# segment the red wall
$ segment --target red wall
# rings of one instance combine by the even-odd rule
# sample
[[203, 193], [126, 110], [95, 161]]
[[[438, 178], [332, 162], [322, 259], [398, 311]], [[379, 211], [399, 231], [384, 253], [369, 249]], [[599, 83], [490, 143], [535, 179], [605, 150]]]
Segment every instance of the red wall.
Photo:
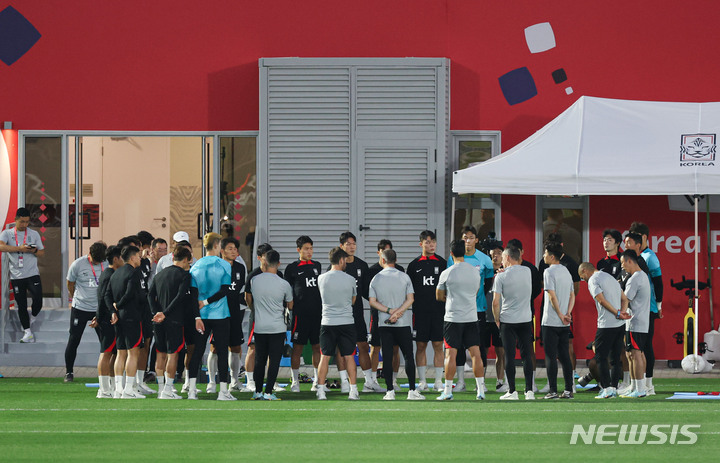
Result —
[[[2, 120], [11, 121], [18, 130], [258, 130], [258, 59], [262, 57], [448, 57], [451, 61], [451, 129], [502, 130], [503, 149], [512, 147], [551, 120], [582, 95], [645, 100], [720, 101], [720, 88], [715, 80], [720, 71], [716, 25], [720, 20], [720, 9], [713, 0], [679, 2], [664, 0], [585, 2], [570, 1], [413, 0], [346, 2], [327, 0], [257, 2], [249, 0], [205, 2], [181, 0], [152, 2], [133, 0], [121, 2], [25, 0], [13, 5], [43, 34], [38, 43], [10, 67], [1, 63], [3, 83]], [[592, 259], [597, 261], [601, 252], [599, 232], [607, 225], [625, 230], [632, 220], [646, 221], [654, 234], [688, 236], [692, 225], [689, 213], [669, 213], [664, 198], [591, 198]], [[503, 237], [522, 239], [530, 256], [534, 255], [534, 198], [504, 196], [503, 201]], [[538, 96], [511, 107], [500, 92], [498, 77], [514, 69], [527, 66], [537, 82]], [[543, 53], [531, 54], [525, 42], [524, 28], [540, 22], [551, 22], [558, 46]], [[662, 343], [669, 343], [669, 333], [682, 330], [676, 323], [685, 301], [667, 288], [665, 308], [669, 318], [662, 321]], [[661, 249], [658, 253], [667, 280], [691, 273], [691, 259], [685, 254], [671, 255]], [[560, 66], [567, 71], [568, 81], [556, 86], [549, 74]], [[658, 348], [659, 357], [677, 357], [675, 345]], [[585, 344], [593, 324], [579, 321]], [[710, 327], [701, 314], [701, 333]], [[572, 86], [574, 93], [566, 95], [565, 87]]]

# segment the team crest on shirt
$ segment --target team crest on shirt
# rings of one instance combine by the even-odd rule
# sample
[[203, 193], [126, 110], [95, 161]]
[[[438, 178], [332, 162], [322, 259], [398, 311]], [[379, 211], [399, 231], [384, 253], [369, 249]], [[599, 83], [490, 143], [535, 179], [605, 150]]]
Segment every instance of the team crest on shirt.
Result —
[[361, 278], [362, 274], [361, 268], [360, 270], [358, 267], [357, 272], [358, 279], [359, 278]]
[[439, 267], [437, 266], [434, 267], [434, 272], [436, 275], [439, 274]]
[[681, 137], [681, 144], [680, 149], [681, 153], [680, 166], [714, 166], [716, 150], [716, 134], [683, 134]]
[[315, 268], [313, 268], [314, 273], [317, 277], [318, 274], [318, 270]]
[[241, 273], [240, 272], [236, 272], [236, 280], [240, 280], [241, 276]]

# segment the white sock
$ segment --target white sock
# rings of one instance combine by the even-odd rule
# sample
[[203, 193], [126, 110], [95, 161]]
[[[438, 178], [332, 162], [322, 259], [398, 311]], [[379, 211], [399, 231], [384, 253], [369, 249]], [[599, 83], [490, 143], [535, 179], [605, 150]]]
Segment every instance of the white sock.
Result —
[[189, 386], [189, 381], [190, 379], [186, 368], [183, 372], [184, 382], [184, 386], [182, 387]]
[[444, 380], [443, 371], [443, 367], [435, 367], [435, 380], [436, 382], [440, 382]]
[[118, 375], [119, 376], [115, 376], [115, 390], [119, 392], [122, 392], [123, 390], [123, 377]]
[[164, 390], [167, 392], [175, 392], [173, 386], [174, 382], [174, 378], [172, 378], [168, 377], [167, 373], [165, 373], [165, 386]]
[[646, 377], [645, 381], [645, 385], [648, 389], [653, 387], [652, 380], [654, 378], [650, 377]]
[[158, 390], [162, 390], [163, 387], [165, 383], [165, 377], [162, 375], [158, 375], [157, 374], [156, 379], [158, 386]]
[[636, 381], [636, 386], [638, 393], [643, 394], [646, 392], [645, 382], [646, 381], [642, 379]]
[[453, 384], [453, 380], [447, 380], [446, 378], [445, 383], [445, 388], [444, 392], [446, 395], [450, 395], [452, 394]]
[[246, 376], [247, 382], [248, 384], [253, 383], [254, 385], [254, 372], [247, 372], [246, 370]]
[[207, 363], [208, 371], [208, 383], [216, 383], [216, 377], [218, 370], [218, 357], [217, 353], [211, 352], [208, 355]]
[[108, 376], [108, 381], [109, 387], [108, 391], [112, 392], [115, 388], [115, 383], [114, 376]]
[[577, 377], [576, 370], [574, 370], [572, 371], [573, 379], [575, 378], [576, 375]]
[[228, 392], [228, 383], [226, 382], [220, 382], [220, 392]]
[[139, 371], [136, 372], [135, 379], [136, 383], [139, 385], [144, 385], [144, 371], [137, 370]]
[[191, 391], [195, 391], [196, 389], [197, 378], [190, 378], [189, 381], [189, 390]]
[[366, 383], [371, 383], [372, 381], [372, 369], [362, 370], [365, 380]]
[[393, 372], [393, 383], [396, 384], [397, 382], [398, 372]]
[[236, 353], [230, 352], [230, 368], [231, 384], [236, 383], [238, 379], [241, 362], [241, 358], [240, 353]]
[[298, 384], [299, 382], [299, 369], [293, 369], [291, 370], [292, 378], [292, 383], [294, 384]]
[[372, 381], [376, 383], [378, 382], [377, 375], [377, 370], [373, 371], [372, 371], [371, 375]]
[[536, 373], [537, 372], [533, 371], [532, 378], [532, 386], [533, 390], [537, 389], [536, 384]]
[[313, 368], [313, 373], [314, 375], [313, 379], [313, 383], [317, 384], [318, 380], [318, 370], [317, 368]]
[[627, 372], [623, 372], [623, 381], [624, 385], [628, 385], [631, 380], [629, 371], [625, 371]]
[[135, 377], [127, 377], [124, 391], [130, 393], [132, 393], [134, 389], [135, 383]]
[[350, 384], [350, 391], [353, 392], [357, 392], [357, 384]]
[[504, 383], [504, 378], [502, 379], [498, 378], [497, 381], [497, 385], [502, 386]]
[[342, 383], [348, 381], [348, 374], [346, 370], [342, 370], [338, 372]]
[[475, 377], [477, 389], [478, 391], [482, 391], [484, 390], [485, 378], [483, 377]]
[[458, 386], [463, 385], [465, 384], [464, 371], [464, 367], [462, 368], [457, 368], [458, 384]]
[[427, 367], [425, 366], [424, 366], [417, 367], [417, 368], [419, 380], [421, 382], [427, 382], [426, 379], [426, 373]]
[[109, 376], [99, 376], [99, 384], [100, 390], [102, 393], [106, 393], [111, 391], [109, 381]]
[[631, 387], [631, 391], [636, 390], [637, 390], [637, 380], [635, 379], [631, 379], [630, 381]]

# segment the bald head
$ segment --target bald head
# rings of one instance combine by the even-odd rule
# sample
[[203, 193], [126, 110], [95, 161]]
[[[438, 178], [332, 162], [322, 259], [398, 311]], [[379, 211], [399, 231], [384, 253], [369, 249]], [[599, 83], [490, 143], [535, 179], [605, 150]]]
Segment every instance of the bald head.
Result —
[[595, 273], [596, 269], [592, 263], [588, 262], [584, 262], [579, 265], [578, 273], [581, 278], [586, 281]]

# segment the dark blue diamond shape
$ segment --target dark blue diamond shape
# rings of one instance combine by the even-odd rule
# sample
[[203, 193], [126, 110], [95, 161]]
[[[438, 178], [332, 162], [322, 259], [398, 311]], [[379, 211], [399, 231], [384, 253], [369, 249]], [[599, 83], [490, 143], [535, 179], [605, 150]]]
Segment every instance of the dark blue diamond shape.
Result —
[[522, 67], [509, 72], [498, 78], [501, 89], [505, 98], [510, 105], [514, 105], [525, 101], [537, 95], [537, 89], [532, 75], [527, 67]]
[[41, 35], [37, 29], [19, 12], [11, 6], [9, 6], [0, 12], [0, 60], [6, 64], [11, 65], [25, 54], [40, 39]]
[[560, 68], [552, 72], [552, 76], [555, 83], [559, 84], [567, 80], [567, 78], [566, 71], [562, 68]]

